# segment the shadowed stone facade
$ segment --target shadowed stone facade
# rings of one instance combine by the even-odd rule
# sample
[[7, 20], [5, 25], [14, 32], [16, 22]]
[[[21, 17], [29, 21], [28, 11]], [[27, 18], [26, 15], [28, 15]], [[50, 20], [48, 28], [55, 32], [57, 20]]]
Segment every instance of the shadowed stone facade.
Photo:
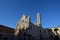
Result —
[[37, 15], [37, 19], [34, 25], [31, 21], [31, 20], [30, 16], [23, 15], [20, 20], [19, 20], [17, 24], [16, 29], [7, 27], [2, 25], [0, 25], [0, 40], [58, 40], [56, 39], [60, 40], [60, 28], [59, 27], [55, 28], [43, 28], [42, 25], [41, 17], [39, 13], [37, 13], [36, 17]]

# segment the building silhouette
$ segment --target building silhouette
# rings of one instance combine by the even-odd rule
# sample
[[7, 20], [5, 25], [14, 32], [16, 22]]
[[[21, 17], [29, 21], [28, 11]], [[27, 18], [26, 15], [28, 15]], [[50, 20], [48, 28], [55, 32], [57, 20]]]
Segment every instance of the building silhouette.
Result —
[[31, 21], [31, 20], [30, 16], [24, 15], [22, 16], [20, 20], [19, 20], [15, 29], [14, 28], [10, 28], [6, 26], [2, 25], [0, 25], [0, 40], [58, 40], [56, 39], [60, 40], [60, 28], [59, 27], [55, 28], [43, 28], [42, 26], [42, 22], [41, 18], [40, 13], [37, 13], [36, 16], [36, 22], [33, 24]]

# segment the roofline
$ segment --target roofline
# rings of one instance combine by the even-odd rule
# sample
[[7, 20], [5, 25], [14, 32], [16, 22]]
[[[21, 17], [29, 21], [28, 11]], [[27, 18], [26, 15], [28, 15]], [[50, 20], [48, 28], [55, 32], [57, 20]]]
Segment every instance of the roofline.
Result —
[[7, 28], [12, 29], [14, 30], [15, 29], [4, 25], [1, 25], [0, 23], [0, 26]]

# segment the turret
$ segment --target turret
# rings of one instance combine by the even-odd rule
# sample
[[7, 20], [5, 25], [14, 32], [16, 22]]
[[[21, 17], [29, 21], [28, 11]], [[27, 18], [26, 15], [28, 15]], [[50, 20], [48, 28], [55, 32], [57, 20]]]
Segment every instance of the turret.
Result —
[[37, 16], [37, 18], [36, 25], [40, 27], [42, 27], [41, 18], [39, 11], [36, 16]]

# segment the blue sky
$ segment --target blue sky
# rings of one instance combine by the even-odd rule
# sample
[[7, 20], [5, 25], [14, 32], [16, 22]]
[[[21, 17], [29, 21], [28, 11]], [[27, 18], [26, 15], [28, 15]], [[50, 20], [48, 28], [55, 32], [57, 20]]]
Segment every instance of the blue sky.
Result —
[[60, 0], [0, 0], [0, 24], [3, 25], [10, 27], [15, 28], [18, 21], [21, 17], [23, 14], [31, 16], [31, 21], [34, 23], [36, 20], [36, 13], [40, 12], [42, 21], [42, 25], [44, 28], [49, 27], [49, 28], [52, 27], [56, 26], [60, 26]]

